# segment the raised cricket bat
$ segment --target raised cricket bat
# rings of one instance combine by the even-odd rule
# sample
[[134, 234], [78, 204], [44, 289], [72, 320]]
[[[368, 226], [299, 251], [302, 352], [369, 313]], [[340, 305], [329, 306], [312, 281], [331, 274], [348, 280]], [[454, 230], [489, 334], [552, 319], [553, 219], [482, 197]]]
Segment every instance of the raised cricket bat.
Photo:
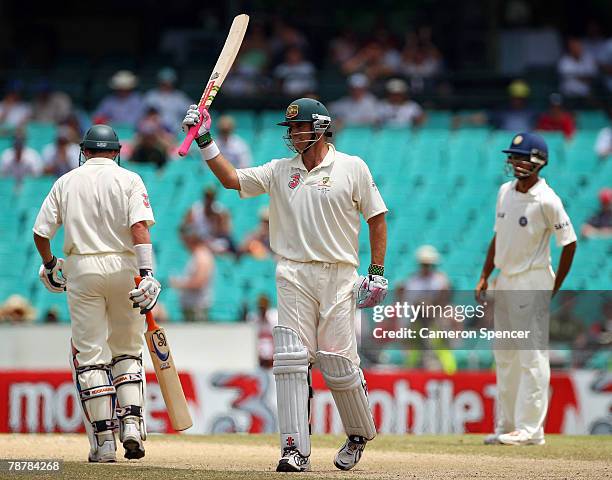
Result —
[[[200, 112], [210, 107], [229, 71], [238, 53], [244, 37], [249, 21], [249, 16], [245, 14], [240, 14], [234, 18], [226, 41], [219, 57], [198, 104], [198, 109]], [[198, 131], [200, 125], [195, 125], [190, 128], [188, 133], [181, 145], [178, 152], [181, 157], [186, 155]]]
[[[146, 313], [147, 330], [144, 335], [151, 358], [166, 407], [172, 426], [175, 430], [180, 431], [190, 428], [193, 424], [189, 411], [187, 403], [171, 353], [165, 330], [157, 324], [151, 312]], [[141, 277], [135, 277], [136, 286], [140, 283]]]

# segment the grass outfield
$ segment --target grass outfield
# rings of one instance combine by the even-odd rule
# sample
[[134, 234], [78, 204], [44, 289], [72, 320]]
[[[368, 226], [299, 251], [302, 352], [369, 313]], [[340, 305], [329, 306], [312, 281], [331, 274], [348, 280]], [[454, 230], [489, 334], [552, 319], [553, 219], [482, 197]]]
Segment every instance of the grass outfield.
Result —
[[[332, 464], [333, 455], [343, 440], [341, 436], [315, 435], [313, 439], [312, 463], [313, 473], [296, 475], [302, 477], [377, 479], [421, 478], [433, 479], [478, 478], [512, 479], [523, 478], [612, 478], [612, 436], [570, 436], [548, 435], [546, 446], [507, 447], [482, 445], [482, 435], [408, 436], [382, 435], [369, 444], [359, 465], [352, 472], [339, 472]], [[147, 456], [139, 461], [127, 461], [122, 458], [115, 464], [88, 464], [85, 460], [88, 449], [87, 439], [82, 435], [47, 435], [3, 434], [0, 438], [0, 458], [52, 458], [65, 460], [63, 478], [177, 480], [196, 478], [217, 479], [254, 479], [283, 478], [287, 475], [274, 472], [278, 456], [277, 435], [225, 435], [203, 436], [179, 435], [152, 435], [146, 443]]]

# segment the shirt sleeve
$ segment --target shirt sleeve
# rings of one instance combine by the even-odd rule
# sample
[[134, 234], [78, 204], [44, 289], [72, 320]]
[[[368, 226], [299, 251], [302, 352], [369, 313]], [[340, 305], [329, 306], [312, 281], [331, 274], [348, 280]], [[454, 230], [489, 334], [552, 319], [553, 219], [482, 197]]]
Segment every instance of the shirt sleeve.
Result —
[[557, 246], [565, 246], [576, 241], [577, 239], [573, 226], [569, 217], [565, 210], [561, 200], [556, 194], [551, 200], [544, 203], [543, 206], [544, 214], [550, 229], [554, 232]]
[[357, 204], [359, 209], [366, 221], [377, 215], [388, 211], [385, 203], [380, 193], [376, 184], [373, 179], [368, 167], [362, 159], [358, 159], [359, 164], [358, 167], [357, 181], [354, 187], [353, 199]]
[[270, 192], [273, 176], [274, 166], [277, 161], [272, 161], [260, 166], [248, 168], [236, 169], [240, 186], [240, 194], [241, 198], [246, 198], [253, 197]]
[[131, 190], [129, 194], [128, 205], [128, 224], [130, 227], [138, 222], [145, 221], [149, 227], [155, 223], [155, 221], [148, 194], [145, 186], [140, 176], [136, 175], [133, 181]]
[[35, 221], [33, 229], [33, 232], [42, 237], [52, 239], [62, 223], [59, 189], [58, 181], [56, 182], [43, 202]]

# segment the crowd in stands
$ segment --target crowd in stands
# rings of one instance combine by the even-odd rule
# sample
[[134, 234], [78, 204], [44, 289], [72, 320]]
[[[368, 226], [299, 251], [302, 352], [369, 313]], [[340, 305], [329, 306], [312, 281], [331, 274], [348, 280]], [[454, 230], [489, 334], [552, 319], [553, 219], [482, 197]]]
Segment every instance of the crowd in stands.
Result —
[[[273, 92], [289, 97], [317, 96], [320, 86], [322, 65], [335, 69], [346, 80], [346, 95], [328, 103], [337, 130], [349, 126], [416, 128], [427, 126], [428, 112], [418, 100], [423, 93], [435, 91], [449, 69], [443, 52], [437, 47], [431, 27], [421, 26], [399, 37], [377, 28], [363, 38], [349, 28], [332, 38], [325, 58], [313, 58], [315, 49], [307, 36], [286, 22], [276, 21], [269, 30], [255, 21], [250, 27], [232, 72], [224, 84], [224, 94], [237, 97]], [[136, 137], [122, 150], [122, 157], [132, 162], [152, 164], [161, 169], [175, 158], [176, 140], [187, 106], [194, 101], [179, 88], [179, 75], [172, 67], [164, 67], [156, 74], [157, 86], [147, 91], [140, 91], [138, 75], [128, 70], [119, 70], [109, 78], [109, 92], [90, 115], [84, 114], [67, 93], [55, 90], [49, 81], [42, 79], [31, 87], [31, 98], [26, 98], [24, 82], [12, 79], [5, 86], [0, 104], [0, 137], [11, 138], [11, 145], [0, 153], [0, 176], [13, 177], [19, 181], [28, 176], [50, 175], [58, 177], [79, 165], [79, 140], [90, 123], [108, 123], [133, 129]], [[565, 54], [558, 61], [559, 93], [550, 93], [547, 110], [541, 111], [532, 106], [531, 86], [520, 78], [509, 83], [507, 104], [497, 108], [475, 113], [455, 115], [449, 127], [484, 126], [514, 132], [536, 130], [561, 132], [570, 142], [579, 127], [573, 113], [566, 105], [569, 99], [594, 97], [601, 85], [612, 95], [612, 41], [596, 31], [589, 31], [585, 38], [567, 38]], [[170, 278], [170, 286], [179, 292], [182, 315], [187, 321], [205, 321], [211, 304], [216, 255], [225, 255], [236, 258], [246, 255], [259, 259], [271, 258], [267, 209], [258, 212], [259, 225], [241, 239], [233, 238], [231, 212], [217, 201], [215, 189], [205, 188], [202, 197], [184, 215], [179, 234], [190, 256], [182, 275]], [[433, 247], [424, 246], [416, 253], [420, 270], [398, 287], [394, 295], [402, 299], [412, 290], [448, 291], [451, 287], [446, 275], [439, 270], [440, 255]], [[232, 164], [239, 168], [251, 166], [253, 162], [250, 146], [236, 133], [236, 120], [227, 114], [215, 119], [215, 139], [220, 149]], [[581, 228], [583, 238], [612, 237], [612, 192], [605, 188], [599, 196], [600, 208]], [[55, 140], [38, 151], [28, 145], [27, 126], [30, 121], [57, 125]], [[17, 324], [35, 315], [25, 299], [10, 297], [2, 308], [2, 316]], [[612, 125], [601, 130], [592, 148], [603, 161], [612, 154]], [[253, 320], [265, 326], [274, 315], [267, 297], [261, 297]], [[612, 119], [612, 107], [607, 114]]]

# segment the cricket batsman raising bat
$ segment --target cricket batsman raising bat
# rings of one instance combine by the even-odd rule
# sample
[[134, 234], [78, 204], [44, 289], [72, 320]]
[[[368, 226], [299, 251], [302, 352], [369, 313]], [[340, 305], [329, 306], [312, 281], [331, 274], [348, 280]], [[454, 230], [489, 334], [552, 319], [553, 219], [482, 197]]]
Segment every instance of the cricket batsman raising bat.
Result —
[[[198, 111], [208, 110], [227, 75], [237, 55], [242, 43], [249, 21], [249, 15], [242, 14], [235, 17], [232, 24], [224, 46], [197, 106]], [[195, 125], [188, 130], [186, 137], [180, 147], [178, 152], [180, 156], [185, 156], [197, 134], [199, 126]]]
[[[275, 160], [253, 168], [237, 169], [223, 156], [210, 133], [212, 119], [207, 110], [195, 104], [190, 107], [183, 122], [183, 129], [191, 133], [197, 128], [196, 139], [203, 159], [225, 188], [237, 190], [242, 198], [270, 194], [270, 247], [279, 257], [276, 273], [279, 326], [273, 328], [274, 355], [273, 368], [276, 384], [281, 456], [276, 471], [299, 472], [310, 470], [310, 442], [309, 407], [311, 394], [310, 369], [314, 364], [319, 367], [336, 403], [347, 437], [334, 459], [335, 467], [348, 471], [359, 462], [367, 443], [377, 435], [368, 400], [365, 379], [359, 365], [355, 327], [356, 308], [374, 307], [385, 299], [388, 283], [384, 276], [384, 260], [386, 248], [386, 206], [365, 162], [360, 158], [337, 151], [326, 139], [330, 136], [331, 117], [326, 107], [316, 99], [302, 98], [291, 102], [279, 124], [287, 128], [286, 141], [296, 154], [291, 157]], [[358, 240], [361, 215], [368, 222], [372, 260], [366, 275], [360, 277], [356, 270], [359, 265]]]

